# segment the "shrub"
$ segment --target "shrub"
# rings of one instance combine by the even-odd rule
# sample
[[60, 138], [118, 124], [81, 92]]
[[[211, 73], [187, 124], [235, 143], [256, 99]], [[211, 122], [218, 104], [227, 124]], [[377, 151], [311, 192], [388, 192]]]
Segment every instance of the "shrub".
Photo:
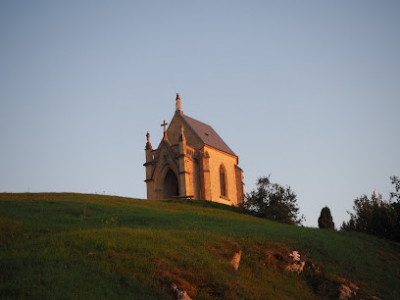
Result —
[[330, 209], [326, 206], [327, 207], [322, 208], [318, 222], [319, 228], [328, 229], [334, 229], [334, 224]]

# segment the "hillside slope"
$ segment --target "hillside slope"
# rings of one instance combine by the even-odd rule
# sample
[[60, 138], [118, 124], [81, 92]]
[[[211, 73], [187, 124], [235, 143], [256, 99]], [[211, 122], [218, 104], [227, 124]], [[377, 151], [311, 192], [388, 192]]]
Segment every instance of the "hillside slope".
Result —
[[[204, 201], [150, 201], [108, 196], [65, 193], [14, 194], [4, 193], [0, 195], [0, 299], [72, 299], [106, 298], [111, 299], [175, 299], [172, 284], [187, 292], [194, 299], [337, 299], [339, 284], [355, 285], [359, 288], [356, 298], [369, 299], [374, 296], [386, 299], [400, 299], [400, 245], [367, 235], [297, 227], [276, 223], [235, 212], [234, 208]], [[299, 251], [305, 264], [304, 272], [299, 275], [284, 269], [290, 262], [288, 255], [293, 249]], [[237, 272], [230, 263], [236, 252], [242, 254]]]

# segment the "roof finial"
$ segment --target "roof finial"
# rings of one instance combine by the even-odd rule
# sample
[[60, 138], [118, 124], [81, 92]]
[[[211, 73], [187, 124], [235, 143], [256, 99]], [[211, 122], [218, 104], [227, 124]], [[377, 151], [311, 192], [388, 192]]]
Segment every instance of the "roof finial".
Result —
[[150, 143], [150, 134], [148, 131], [146, 134], [147, 142]]
[[145, 150], [146, 148], [146, 150], [148, 149], [152, 150], [152, 146], [150, 140], [150, 135], [148, 131], [146, 135], [147, 141]]
[[182, 107], [182, 98], [181, 100], [180, 96], [178, 92], [176, 95], [176, 112], [178, 112], [182, 114], [183, 114]]

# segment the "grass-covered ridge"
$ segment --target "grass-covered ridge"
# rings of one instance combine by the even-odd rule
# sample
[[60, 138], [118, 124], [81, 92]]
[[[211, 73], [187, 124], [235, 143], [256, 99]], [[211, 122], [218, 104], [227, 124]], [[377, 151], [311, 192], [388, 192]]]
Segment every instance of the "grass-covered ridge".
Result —
[[[0, 298], [17, 298], [42, 299], [50, 298], [71, 299], [105, 298], [124, 299], [172, 299], [171, 282], [188, 292], [191, 297], [198, 299], [222, 298], [227, 299], [317, 299], [335, 297], [337, 283], [351, 281], [360, 287], [360, 294], [366, 297], [374, 295], [387, 299], [400, 299], [400, 245], [363, 234], [338, 232], [284, 225], [238, 213], [234, 208], [205, 201], [150, 201], [108, 196], [66, 193], [14, 194], [2, 193], [0, 197]], [[298, 275], [284, 270], [286, 256], [290, 250], [297, 250], [320, 269], [317, 275], [304, 274]], [[229, 262], [232, 257], [240, 249], [242, 256], [239, 269], [235, 271]]]

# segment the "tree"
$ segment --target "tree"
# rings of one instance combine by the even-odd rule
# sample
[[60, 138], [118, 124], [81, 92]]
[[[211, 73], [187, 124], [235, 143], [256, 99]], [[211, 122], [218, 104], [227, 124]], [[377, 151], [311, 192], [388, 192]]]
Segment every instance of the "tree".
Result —
[[391, 176], [390, 178], [392, 182], [392, 183], [395, 187], [395, 191], [397, 192], [391, 192], [390, 194], [391, 200], [396, 199], [394, 200], [398, 202], [396, 203], [400, 203], [400, 181], [399, 177], [395, 176]]
[[318, 222], [319, 228], [330, 229], [334, 229], [334, 224], [330, 209], [326, 206], [323, 208], [322, 208]]
[[[369, 199], [365, 194], [355, 199], [353, 207], [354, 213], [349, 212], [350, 216], [350, 220], [347, 222], [343, 222], [341, 229], [348, 231], [357, 231], [375, 235], [381, 237], [398, 241], [400, 241], [400, 182], [398, 177], [394, 176], [390, 178], [395, 186], [396, 192], [392, 192], [390, 199], [386, 201], [382, 199], [382, 195], [378, 194], [374, 192]], [[394, 198], [395, 202], [392, 201]]]
[[393, 239], [397, 241], [400, 241], [400, 181], [399, 177], [395, 176], [390, 177], [390, 178], [395, 188], [395, 192], [391, 192], [390, 200], [392, 201], [395, 200], [391, 204], [395, 214], [397, 215], [397, 223], [394, 229], [393, 235]]
[[299, 211], [297, 204], [297, 196], [295, 192], [293, 192], [289, 186], [284, 187], [276, 183], [271, 183], [269, 177], [260, 177], [257, 182], [257, 188], [246, 195], [246, 200], [242, 206], [245, 210], [249, 211], [258, 216], [275, 221], [284, 223], [300, 225], [304, 218], [304, 216], [298, 217]]

